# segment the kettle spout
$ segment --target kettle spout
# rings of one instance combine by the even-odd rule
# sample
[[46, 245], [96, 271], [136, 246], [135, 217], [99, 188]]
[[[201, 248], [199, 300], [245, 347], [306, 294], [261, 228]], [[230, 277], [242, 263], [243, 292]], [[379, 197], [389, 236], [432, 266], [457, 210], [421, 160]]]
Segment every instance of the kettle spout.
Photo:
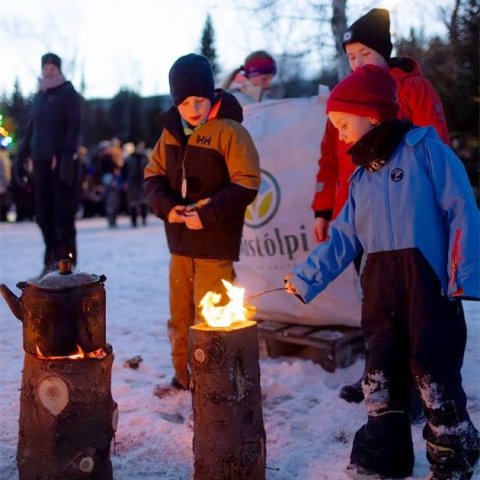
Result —
[[21, 300], [4, 284], [0, 284], [0, 293], [4, 298], [13, 314], [21, 321], [23, 321], [21, 310]]

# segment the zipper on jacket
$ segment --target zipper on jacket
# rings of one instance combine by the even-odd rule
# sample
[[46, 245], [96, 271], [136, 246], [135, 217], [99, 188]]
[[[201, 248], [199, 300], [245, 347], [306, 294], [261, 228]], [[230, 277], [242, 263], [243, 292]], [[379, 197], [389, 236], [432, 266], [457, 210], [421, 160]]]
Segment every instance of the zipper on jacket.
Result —
[[455, 234], [454, 246], [453, 244], [451, 259], [450, 278], [449, 286], [452, 293], [457, 293], [452, 290], [456, 287], [456, 281], [458, 265], [458, 259], [459, 255], [460, 243], [461, 231], [458, 227]]
[[387, 219], [387, 227], [392, 250], [396, 249], [395, 248], [394, 241], [393, 229], [391, 223], [391, 216], [389, 196], [389, 175], [387, 169], [385, 169], [383, 173], [386, 175], [385, 190], [385, 204]]
[[187, 190], [186, 169], [185, 164], [186, 156], [186, 152], [187, 150], [185, 145], [185, 148], [181, 164], [182, 175], [181, 186], [181, 195], [183, 199], [185, 199], [187, 195]]

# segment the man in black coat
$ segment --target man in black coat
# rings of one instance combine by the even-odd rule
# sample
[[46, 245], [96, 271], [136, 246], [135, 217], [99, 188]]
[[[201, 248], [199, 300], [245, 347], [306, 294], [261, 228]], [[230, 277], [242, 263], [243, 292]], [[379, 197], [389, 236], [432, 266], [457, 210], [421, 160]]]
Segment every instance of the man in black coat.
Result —
[[61, 59], [55, 53], [47, 53], [41, 58], [42, 76], [39, 80], [39, 90], [33, 100], [27, 130], [19, 152], [18, 168], [22, 165], [28, 156], [33, 160], [34, 203], [35, 219], [41, 230], [45, 242], [44, 273], [56, 268], [59, 260], [70, 257], [75, 265], [77, 260], [75, 218], [78, 201], [77, 190], [73, 184], [77, 181], [76, 154], [79, 141], [81, 117], [81, 98], [70, 82], [65, 80], [61, 70]]

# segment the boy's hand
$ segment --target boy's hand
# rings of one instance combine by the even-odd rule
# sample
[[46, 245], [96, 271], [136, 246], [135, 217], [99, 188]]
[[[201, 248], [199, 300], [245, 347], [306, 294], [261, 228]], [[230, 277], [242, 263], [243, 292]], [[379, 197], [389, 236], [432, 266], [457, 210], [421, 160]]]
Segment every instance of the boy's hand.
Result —
[[322, 217], [318, 217], [314, 219], [313, 231], [315, 240], [319, 243], [326, 242], [329, 238], [328, 232], [329, 230], [329, 221]]
[[287, 292], [288, 293], [297, 295], [298, 293], [296, 289], [289, 281], [292, 276], [291, 274], [288, 274], [284, 276], [285, 288]]
[[170, 210], [167, 216], [167, 221], [170, 223], [184, 223], [184, 218], [185, 206], [179, 205], [177, 205]]
[[189, 229], [194, 230], [199, 230], [203, 229], [203, 225], [197, 211], [193, 210], [188, 210], [183, 212], [183, 221]]

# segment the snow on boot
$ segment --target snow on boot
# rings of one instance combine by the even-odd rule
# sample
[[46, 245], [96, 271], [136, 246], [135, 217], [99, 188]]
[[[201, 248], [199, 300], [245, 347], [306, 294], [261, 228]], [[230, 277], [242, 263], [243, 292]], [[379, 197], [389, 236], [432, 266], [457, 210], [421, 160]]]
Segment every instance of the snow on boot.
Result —
[[431, 468], [432, 473], [428, 480], [470, 480], [473, 476], [476, 467], [478, 463], [480, 452], [480, 446], [474, 449], [462, 450], [464, 449], [456, 449], [440, 445], [427, 441], [427, 458], [432, 465]]

